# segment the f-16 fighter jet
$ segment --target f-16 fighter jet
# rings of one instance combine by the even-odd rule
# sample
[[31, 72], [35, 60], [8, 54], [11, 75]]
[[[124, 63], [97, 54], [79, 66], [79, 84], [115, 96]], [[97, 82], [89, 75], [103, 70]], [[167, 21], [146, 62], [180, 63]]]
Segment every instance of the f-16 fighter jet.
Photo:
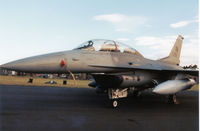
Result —
[[89, 73], [94, 77], [93, 81], [88, 85], [95, 88], [99, 92], [107, 92], [110, 100], [113, 107], [118, 107], [118, 99], [127, 97], [129, 89], [134, 89], [135, 94], [151, 87], [152, 92], [163, 95], [170, 95], [169, 99], [173, 102], [175, 101], [175, 94], [179, 92], [190, 88], [197, 83], [198, 75], [198, 70], [186, 70], [179, 66], [180, 60], [181, 49], [182, 45], [183, 37], [179, 35], [171, 51], [167, 57], [157, 60], [151, 60], [143, 57], [143, 55], [137, 51], [137, 50], [117, 41], [100, 39], [90, 40], [82, 44], [78, 47], [72, 50], [36, 56], [18, 60], [8, 63], [0, 66], [6, 69], [13, 70], [21, 72], [38, 73], [66, 73], [70, 72], [71, 74], [76, 73]]

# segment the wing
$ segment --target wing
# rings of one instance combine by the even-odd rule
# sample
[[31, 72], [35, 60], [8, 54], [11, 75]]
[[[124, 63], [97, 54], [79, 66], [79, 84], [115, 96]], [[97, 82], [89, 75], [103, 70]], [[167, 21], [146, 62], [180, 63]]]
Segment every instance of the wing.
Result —
[[183, 69], [181, 70], [164, 70], [162, 71], [168, 72], [181, 73], [187, 74], [195, 76], [199, 76], [199, 71], [197, 70], [187, 70]]
[[121, 69], [127, 70], [128, 71], [141, 70], [154, 71], [166, 73], [182, 73], [191, 75], [195, 76], [199, 76], [199, 71], [197, 70], [190, 70], [182, 69], [182, 68], [178, 66], [171, 68], [173, 67], [163, 68], [161, 66], [150, 64], [145, 65], [133, 66], [115, 65], [97, 65], [93, 64], [95, 65], [88, 65], [92, 67], [106, 68]]

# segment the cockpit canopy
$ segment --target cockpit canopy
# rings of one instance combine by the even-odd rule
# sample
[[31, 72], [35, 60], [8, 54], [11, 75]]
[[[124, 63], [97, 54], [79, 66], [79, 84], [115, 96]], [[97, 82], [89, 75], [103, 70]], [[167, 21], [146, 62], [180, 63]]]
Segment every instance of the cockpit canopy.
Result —
[[134, 49], [131, 47], [120, 42], [115, 41], [111, 40], [97, 39], [93, 39], [95, 40], [90, 40], [86, 42], [85, 42], [76, 48], [74, 49], [86, 50], [95, 51], [99, 51], [114, 52], [128, 53], [138, 55], [144, 57], [135, 49]]

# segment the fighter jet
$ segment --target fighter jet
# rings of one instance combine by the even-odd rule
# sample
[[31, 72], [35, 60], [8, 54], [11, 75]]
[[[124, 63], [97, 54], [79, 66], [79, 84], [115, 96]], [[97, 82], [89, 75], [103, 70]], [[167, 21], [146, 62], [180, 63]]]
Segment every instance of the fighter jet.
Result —
[[195, 84], [197, 83], [198, 75], [198, 70], [186, 70], [179, 66], [180, 60], [181, 49], [182, 45], [183, 37], [179, 35], [171, 51], [167, 57], [157, 60], [151, 60], [146, 58], [140, 53], [135, 49], [120, 42], [112, 40], [96, 39], [85, 42], [78, 47], [72, 50], [36, 56], [22, 59], [1, 65], [1, 67], [6, 69], [13, 70], [20, 72], [39, 73], [69, 73], [73, 75], [73, 73], [90, 73], [93, 77], [93, 81], [88, 85], [95, 88], [96, 88], [97, 92], [104, 92], [108, 93], [108, 98], [110, 99], [112, 107], [117, 107], [119, 99], [127, 97], [130, 89], [136, 94], [148, 88], [152, 89], [152, 92], [163, 95], [170, 95], [169, 99], [173, 102], [176, 100], [175, 97], [177, 93], [184, 90], [189, 89]]

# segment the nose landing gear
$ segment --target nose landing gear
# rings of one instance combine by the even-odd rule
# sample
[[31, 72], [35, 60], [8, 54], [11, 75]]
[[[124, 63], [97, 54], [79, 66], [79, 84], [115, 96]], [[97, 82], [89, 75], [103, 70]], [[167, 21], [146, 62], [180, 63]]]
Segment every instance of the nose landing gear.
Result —
[[115, 108], [119, 106], [118, 99], [120, 98], [124, 98], [128, 96], [128, 88], [122, 89], [117, 89], [109, 88], [108, 90], [108, 94], [110, 101], [111, 99], [112, 107]]

